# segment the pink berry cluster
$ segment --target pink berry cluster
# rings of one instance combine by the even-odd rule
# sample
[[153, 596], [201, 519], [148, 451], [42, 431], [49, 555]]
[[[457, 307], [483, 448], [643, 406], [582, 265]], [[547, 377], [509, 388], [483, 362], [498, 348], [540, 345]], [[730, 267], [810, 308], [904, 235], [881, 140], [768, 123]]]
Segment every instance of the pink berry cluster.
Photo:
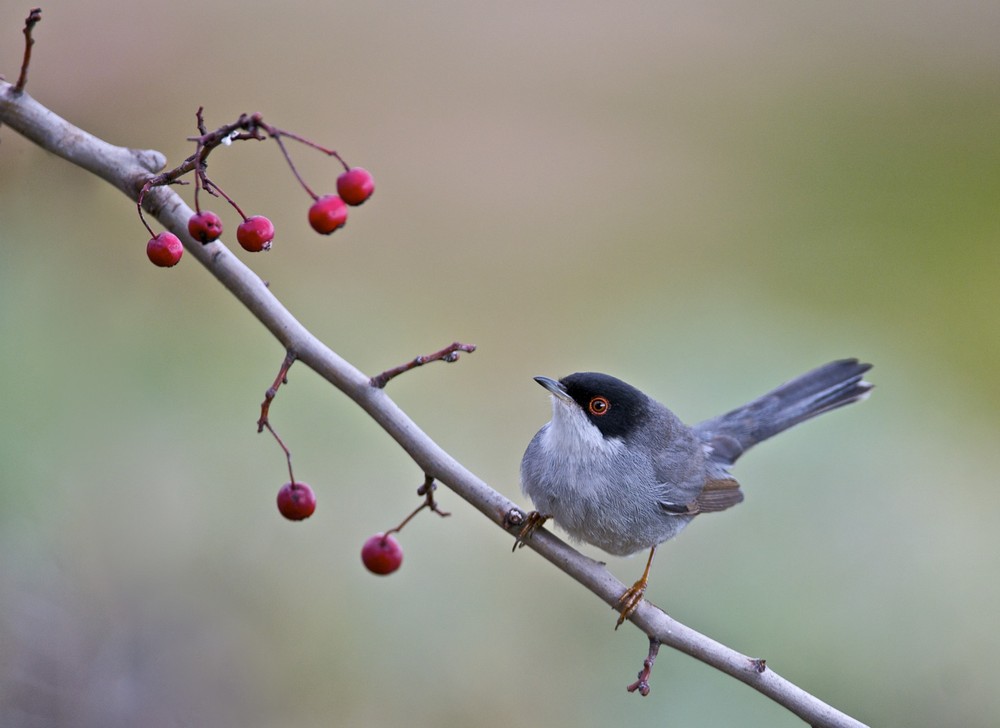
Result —
[[[333, 150], [325, 148], [300, 136], [266, 124], [259, 114], [243, 115], [235, 122], [211, 132], [205, 131], [201, 108], [197, 115], [200, 135], [191, 139], [197, 143], [196, 152], [177, 168], [147, 181], [140, 193], [138, 209], [140, 218], [152, 236], [147, 245], [147, 257], [158, 267], [172, 267], [178, 263], [183, 254], [183, 245], [177, 236], [169, 232], [153, 233], [142, 215], [142, 198], [152, 187], [177, 183], [182, 176], [193, 173], [195, 177], [195, 212], [188, 221], [188, 232], [194, 240], [206, 244], [217, 241], [224, 231], [222, 221], [216, 213], [201, 209], [198, 203], [200, 191], [223, 198], [238, 212], [242, 220], [236, 231], [237, 242], [249, 253], [270, 250], [276, 229], [270, 219], [262, 215], [246, 216], [239, 207], [206, 173], [206, 160], [210, 152], [219, 145], [229, 144], [235, 139], [273, 139], [277, 141], [296, 178], [314, 201], [308, 211], [308, 222], [317, 233], [329, 235], [346, 224], [349, 206], [361, 205], [370, 198], [374, 191], [373, 177], [365, 168], [351, 167]], [[296, 170], [282, 138], [289, 138], [337, 158], [345, 169], [336, 180], [336, 193], [320, 196], [312, 191]]]
[[[143, 198], [153, 187], [179, 183], [181, 177], [193, 172], [195, 178], [194, 199], [195, 211], [188, 220], [187, 229], [191, 238], [204, 245], [217, 241], [223, 233], [223, 221], [214, 211], [201, 209], [199, 202], [200, 191], [226, 200], [243, 219], [236, 229], [237, 242], [249, 253], [270, 250], [275, 234], [275, 227], [270, 219], [262, 215], [247, 216], [232, 198], [208, 177], [206, 160], [210, 152], [219, 145], [228, 145], [235, 140], [272, 138], [277, 142], [296, 178], [313, 200], [308, 212], [308, 223], [319, 234], [330, 235], [347, 223], [348, 207], [363, 205], [372, 195], [375, 187], [372, 175], [364, 168], [350, 166], [336, 153], [295, 134], [275, 128], [265, 123], [259, 114], [243, 115], [235, 122], [211, 132], [206, 131], [201, 108], [197, 113], [199, 136], [191, 138], [196, 144], [196, 151], [179, 167], [147, 180], [139, 194], [137, 207], [140, 218], [152, 237], [147, 242], [147, 255], [151, 262], [160, 267], [172, 267], [178, 263], [185, 251], [181, 240], [171, 232], [153, 233], [143, 216], [142, 208]], [[307, 483], [296, 480], [292, 472], [291, 452], [272, 427], [268, 419], [269, 405], [294, 359], [287, 356], [280, 373], [261, 408], [258, 430], [268, 429], [284, 452], [288, 463], [289, 479], [277, 492], [276, 503], [280, 515], [291, 521], [304, 521], [315, 513], [317, 500], [314, 491]], [[449, 515], [438, 509], [433, 497], [435, 479], [426, 475], [425, 483], [416, 491], [426, 499], [396, 527], [368, 538], [361, 549], [361, 559], [367, 569], [378, 575], [391, 574], [401, 567], [403, 552], [395, 536], [420, 510], [429, 509], [443, 516]], [[316, 195], [296, 171], [282, 138], [291, 139], [337, 158], [345, 170], [336, 179], [336, 194]]]
[[364, 168], [356, 167], [347, 170], [337, 178], [337, 193], [316, 198], [308, 213], [309, 223], [317, 233], [329, 235], [346, 224], [348, 214], [347, 206], [359, 206], [369, 199], [374, 191], [374, 183], [372, 175]]
[[[365, 168], [355, 167], [349, 169], [339, 176], [337, 182], [337, 194], [317, 197], [308, 212], [309, 223], [317, 233], [329, 235], [346, 224], [349, 206], [358, 206], [368, 200], [374, 191], [374, 181], [372, 176]], [[270, 219], [262, 215], [245, 217], [237, 228], [236, 237], [242, 248], [249, 252], [258, 252], [270, 250], [276, 229]], [[165, 231], [156, 235], [147, 242], [147, 254], [151, 262], [160, 267], [172, 267], [178, 263], [183, 253], [183, 245], [176, 235]], [[188, 231], [192, 238], [203, 244], [214, 242], [221, 236], [223, 229], [222, 221], [213, 211], [198, 211], [188, 220]]]

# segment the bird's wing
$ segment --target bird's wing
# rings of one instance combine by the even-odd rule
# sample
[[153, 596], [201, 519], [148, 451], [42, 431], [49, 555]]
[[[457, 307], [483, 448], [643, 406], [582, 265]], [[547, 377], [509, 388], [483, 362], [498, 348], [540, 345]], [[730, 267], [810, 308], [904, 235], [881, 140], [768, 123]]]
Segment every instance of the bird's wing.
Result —
[[731, 478], [711, 480], [706, 482], [702, 491], [692, 499], [685, 502], [678, 502], [668, 499], [660, 500], [660, 507], [666, 512], [673, 515], [696, 515], [700, 513], [716, 512], [725, 510], [743, 501], [744, 496], [737, 481]]

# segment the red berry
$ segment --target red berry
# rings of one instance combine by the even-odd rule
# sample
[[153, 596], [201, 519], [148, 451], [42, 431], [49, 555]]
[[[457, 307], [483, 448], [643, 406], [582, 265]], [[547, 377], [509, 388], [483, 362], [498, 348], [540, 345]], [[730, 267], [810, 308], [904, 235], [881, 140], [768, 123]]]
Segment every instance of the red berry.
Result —
[[237, 240], [244, 249], [251, 252], [258, 252], [262, 250], [269, 250], [274, 236], [274, 227], [271, 221], [263, 216], [251, 216], [242, 222], [237, 229]]
[[148, 258], [156, 265], [162, 267], [171, 267], [177, 264], [183, 253], [183, 246], [178, 237], [171, 233], [165, 231], [156, 235], [148, 241], [146, 250]]
[[374, 192], [374, 182], [371, 174], [363, 168], [356, 167], [342, 173], [337, 180], [337, 190], [339, 195], [348, 205], [357, 206], [365, 202]]
[[221, 219], [214, 213], [210, 211], [203, 211], [192, 215], [188, 222], [188, 230], [191, 236], [196, 240], [204, 244], [217, 240], [221, 236], [223, 229]]
[[290, 482], [283, 485], [277, 494], [277, 505], [280, 513], [289, 520], [298, 521], [304, 520], [314, 513], [316, 506], [316, 496], [308, 484], [301, 482]]
[[329, 235], [346, 224], [348, 214], [347, 206], [341, 198], [335, 195], [328, 195], [320, 198], [310, 207], [308, 214], [310, 225], [319, 233]]
[[361, 558], [366, 568], [375, 574], [386, 575], [396, 571], [401, 565], [403, 558], [403, 552], [397, 541], [390, 535], [386, 536], [380, 533], [372, 536], [365, 542], [361, 551]]

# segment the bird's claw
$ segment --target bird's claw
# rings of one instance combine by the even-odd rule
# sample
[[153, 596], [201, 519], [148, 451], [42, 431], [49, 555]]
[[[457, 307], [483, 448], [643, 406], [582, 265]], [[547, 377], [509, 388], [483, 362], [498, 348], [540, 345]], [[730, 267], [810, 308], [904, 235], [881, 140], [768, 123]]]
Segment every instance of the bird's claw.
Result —
[[524, 546], [532, 537], [537, 530], [542, 527], [549, 517], [542, 514], [537, 511], [530, 511], [524, 518], [521, 528], [516, 536], [512, 551]]
[[647, 584], [646, 579], [640, 579], [624, 592], [618, 600], [617, 607], [620, 613], [615, 627], [616, 631], [636, 610], [643, 599]]

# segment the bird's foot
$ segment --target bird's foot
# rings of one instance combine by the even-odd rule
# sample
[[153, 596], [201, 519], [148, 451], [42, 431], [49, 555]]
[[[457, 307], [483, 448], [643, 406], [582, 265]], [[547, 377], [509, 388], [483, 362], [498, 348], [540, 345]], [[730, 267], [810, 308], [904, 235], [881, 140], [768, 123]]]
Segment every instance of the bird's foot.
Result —
[[622, 594], [617, 603], [617, 608], [620, 613], [615, 627], [616, 631], [636, 610], [643, 599], [647, 584], [647, 578], [642, 578], [636, 582]]
[[542, 527], [549, 517], [544, 515], [537, 511], [530, 511], [522, 520], [521, 527], [516, 536], [512, 551], [524, 546], [532, 537], [537, 530]]

